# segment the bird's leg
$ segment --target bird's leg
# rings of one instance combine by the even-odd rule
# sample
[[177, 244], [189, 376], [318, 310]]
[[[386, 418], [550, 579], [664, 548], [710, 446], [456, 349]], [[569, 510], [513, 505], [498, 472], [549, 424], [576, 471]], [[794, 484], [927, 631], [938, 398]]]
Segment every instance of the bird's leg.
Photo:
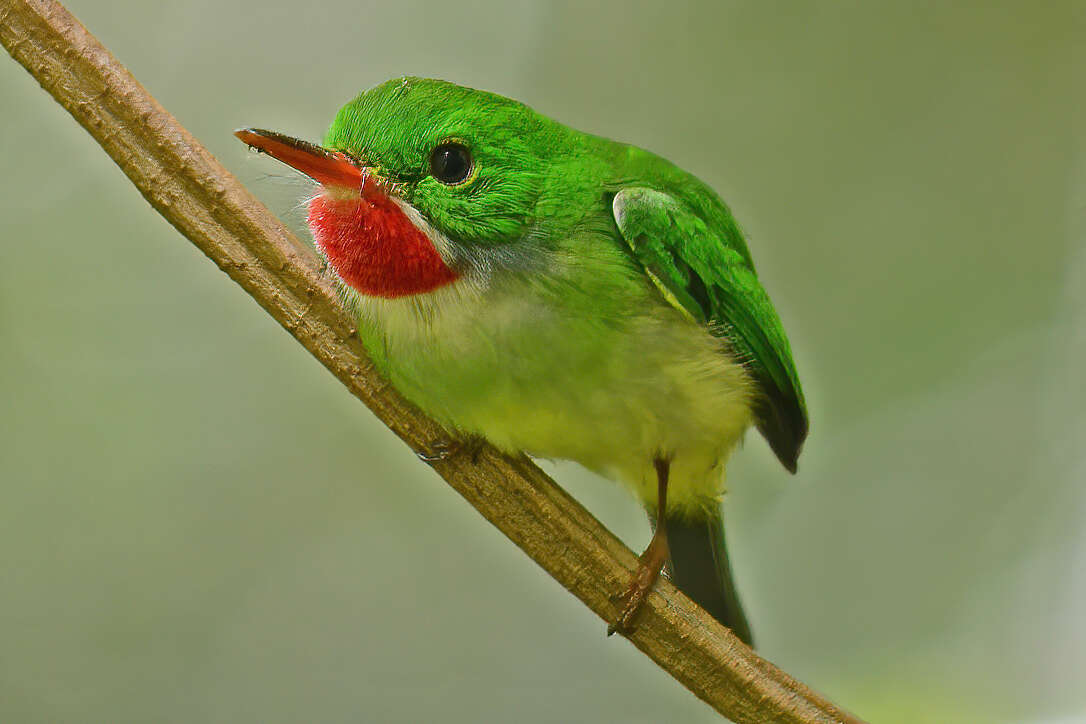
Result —
[[622, 599], [625, 603], [622, 611], [617, 620], [608, 626], [608, 637], [616, 632], [627, 634], [634, 632], [632, 621], [650, 590], [651, 590], [670, 555], [667, 536], [666, 515], [666, 498], [670, 460], [656, 457], [654, 464], [658, 480], [658, 495], [655, 530], [651, 541], [639, 558], [639, 565]]

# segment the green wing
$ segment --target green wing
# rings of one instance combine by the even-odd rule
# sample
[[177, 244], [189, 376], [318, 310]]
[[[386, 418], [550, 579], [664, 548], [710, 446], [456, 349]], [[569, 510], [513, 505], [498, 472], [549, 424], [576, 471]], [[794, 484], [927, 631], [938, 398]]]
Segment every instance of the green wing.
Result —
[[758, 427], [783, 465], [795, 473], [798, 457], [809, 427], [803, 394], [781, 322], [747, 258], [731, 246], [696, 214], [668, 194], [645, 188], [628, 188], [617, 193], [612, 206], [618, 228], [635, 256], [665, 298], [691, 320], [708, 325], [711, 332], [728, 340], [739, 359], [746, 365], [762, 394], [754, 410]]

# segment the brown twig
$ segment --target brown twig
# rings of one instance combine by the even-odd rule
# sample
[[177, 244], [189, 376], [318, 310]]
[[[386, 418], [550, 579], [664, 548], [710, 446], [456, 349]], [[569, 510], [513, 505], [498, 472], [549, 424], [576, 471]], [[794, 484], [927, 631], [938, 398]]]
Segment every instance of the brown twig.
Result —
[[[58, 3], [47, 0], [0, 0], [0, 42], [41, 84], [94, 137], [153, 206], [243, 288], [415, 451], [427, 451], [444, 433], [434, 422], [407, 403], [376, 373], [330, 283], [321, 275], [317, 258], [165, 111], [84, 27]], [[621, 592], [637, 562], [633, 553], [524, 456], [509, 457], [486, 445], [474, 455], [454, 455], [430, 463], [440, 475], [529, 556], [606, 621], [618, 614], [613, 597]], [[667, 582], [663, 580], [647, 600], [632, 642], [715, 710], [740, 723], [859, 721], [761, 658]], [[601, 626], [600, 645], [608, 645]]]

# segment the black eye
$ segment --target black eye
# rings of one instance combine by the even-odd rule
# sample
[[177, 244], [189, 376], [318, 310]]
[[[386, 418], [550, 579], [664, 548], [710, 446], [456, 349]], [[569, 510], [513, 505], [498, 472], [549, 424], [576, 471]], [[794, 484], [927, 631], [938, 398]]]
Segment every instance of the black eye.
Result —
[[452, 142], [448, 142], [438, 145], [432, 152], [430, 158], [430, 167], [432, 175], [440, 182], [449, 185], [461, 183], [468, 177], [472, 169], [472, 159], [469, 149], [460, 143]]

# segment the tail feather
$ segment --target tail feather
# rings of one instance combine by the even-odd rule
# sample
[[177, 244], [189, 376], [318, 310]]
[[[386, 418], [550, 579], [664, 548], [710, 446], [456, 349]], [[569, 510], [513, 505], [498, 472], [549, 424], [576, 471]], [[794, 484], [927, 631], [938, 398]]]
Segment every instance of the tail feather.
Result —
[[718, 512], [707, 519], [668, 518], [667, 525], [670, 559], [668, 565], [669, 577], [676, 586], [747, 644], [753, 647], [753, 636], [739, 600], [726, 548], [722, 512]]

